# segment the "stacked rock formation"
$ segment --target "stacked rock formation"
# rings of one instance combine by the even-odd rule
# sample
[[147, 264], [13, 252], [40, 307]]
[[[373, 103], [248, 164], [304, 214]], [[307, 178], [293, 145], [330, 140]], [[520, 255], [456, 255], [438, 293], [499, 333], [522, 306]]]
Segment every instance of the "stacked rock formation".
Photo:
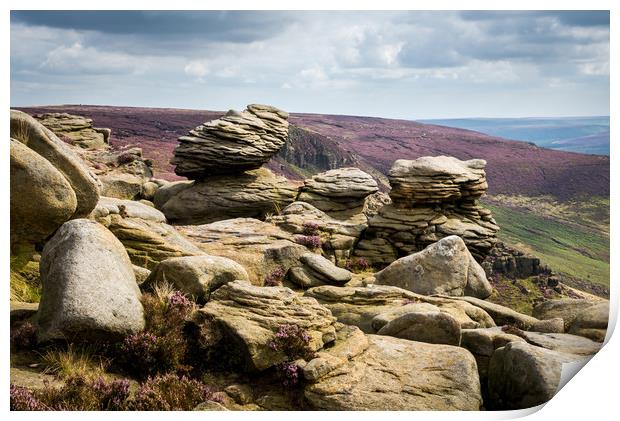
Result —
[[384, 206], [369, 221], [369, 227], [356, 249], [355, 255], [366, 258], [374, 264], [387, 264], [399, 257], [418, 251], [446, 236], [457, 235], [463, 239], [470, 251], [478, 261], [482, 261], [496, 242], [496, 234], [499, 229], [489, 210], [482, 207], [478, 200], [486, 191], [488, 186], [486, 181], [484, 168], [487, 163], [483, 160], [462, 161], [453, 157], [439, 156], [437, 157], [424, 157], [413, 160], [397, 160], [390, 171], [389, 178], [392, 189], [390, 193], [392, 203]]
[[190, 131], [190, 135], [179, 138], [180, 144], [175, 151], [171, 163], [176, 166], [175, 173], [193, 179], [199, 179], [218, 174], [231, 174], [258, 168], [268, 161], [275, 154], [281, 149], [288, 137], [288, 113], [266, 105], [250, 104], [244, 112], [231, 110], [223, 117], [203, 124]]
[[48, 128], [55, 134], [60, 137], [65, 137], [67, 141], [84, 148], [89, 148], [93, 149], [104, 148], [109, 143], [110, 129], [106, 128], [95, 128], [92, 124], [92, 119], [66, 113], [45, 113], [34, 116], [35, 118]]
[[361, 214], [367, 197], [378, 191], [377, 182], [368, 174], [357, 168], [340, 168], [318, 174], [309, 179], [305, 180], [297, 201], [306, 202], [329, 215], [340, 219]]
[[156, 205], [170, 221], [181, 224], [201, 224], [239, 217], [263, 217], [269, 213], [273, 213], [294, 201], [298, 193], [298, 187], [284, 178], [276, 175], [266, 168], [261, 168], [284, 144], [288, 137], [288, 113], [271, 106], [252, 104], [243, 112], [231, 110], [223, 117], [203, 124], [190, 131], [190, 135], [179, 138], [179, 144], [170, 163], [176, 165], [175, 173], [195, 181], [172, 183], [158, 190], [154, 199]]

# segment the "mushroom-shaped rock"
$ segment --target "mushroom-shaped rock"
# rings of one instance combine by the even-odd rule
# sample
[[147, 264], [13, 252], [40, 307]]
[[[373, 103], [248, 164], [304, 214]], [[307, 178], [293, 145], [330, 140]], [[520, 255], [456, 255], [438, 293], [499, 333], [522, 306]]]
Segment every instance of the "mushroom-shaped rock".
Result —
[[190, 131], [190, 135], [179, 138], [180, 145], [176, 148], [171, 164], [176, 165], [175, 173], [193, 179], [199, 179], [218, 174], [234, 174], [242, 171], [255, 169], [260, 167], [279, 151], [288, 138], [288, 113], [267, 105], [252, 104], [247, 106], [246, 110], [239, 112], [231, 110], [223, 117], [203, 124]]
[[100, 224], [91, 220], [77, 219], [65, 223], [45, 246], [41, 258], [40, 268], [43, 287], [38, 313], [39, 321], [38, 342], [54, 340], [117, 340], [128, 334], [140, 331], [144, 328], [143, 308], [140, 299], [140, 292], [137, 285], [131, 262], [122, 244], [113, 234]]

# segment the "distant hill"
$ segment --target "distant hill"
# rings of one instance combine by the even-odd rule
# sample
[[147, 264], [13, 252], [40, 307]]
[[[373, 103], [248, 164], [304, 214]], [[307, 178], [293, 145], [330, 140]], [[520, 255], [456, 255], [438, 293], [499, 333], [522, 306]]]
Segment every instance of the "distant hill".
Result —
[[532, 142], [539, 146], [554, 149], [590, 154], [609, 155], [610, 151], [610, 120], [608, 116], [594, 117], [540, 118], [480, 118], [420, 120], [420, 122], [472, 130], [494, 136], [517, 140]]
[[[291, 129], [291, 143], [268, 165], [275, 170], [292, 177], [304, 178], [310, 173], [340, 166], [359, 166], [385, 183], [385, 176], [396, 159], [412, 159], [427, 155], [451, 155], [461, 159], [486, 158], [490, 194], [552, 195], [562, 201], [585, 196], [609, 197], [609, 157], [581, 154], [542, 148], [525, 142], [507, 140], [473, 131], [409, 121], [366, 117], [309, 114], [293, 114], [289, 121], [300, 130]], [[75, 105], [18, 108], [32, 114], [46, 112], [67, 112], [91, 117], [97, 127], [108, 127], [112, 129], [111, 144], [116, 147], [132, 144], [142, 147], [145, 155], [154, 161], [156, 176], [171, 179], [177, 179], [169, 162], [177, 143], [177, 138], [199, 124], [222, 115], [223, 111], [214, 111]]]

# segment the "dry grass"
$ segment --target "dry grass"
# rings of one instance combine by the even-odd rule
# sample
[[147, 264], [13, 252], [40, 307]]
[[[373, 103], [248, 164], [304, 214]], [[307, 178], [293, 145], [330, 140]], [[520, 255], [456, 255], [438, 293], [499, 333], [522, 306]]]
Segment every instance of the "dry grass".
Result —
[[109, 360], [101, 356], [95, 355], [92, 350], [86, 347], [77, 347], [70, 343], [65, 350], [57, 348], [48, 350], [42, 357], [42, 361], [45, 366], [45, 372], [54, 374], [62, 378], [70, 378], [74, 377], [93, 378], [104, 376], [106, 370], [110, 364]]

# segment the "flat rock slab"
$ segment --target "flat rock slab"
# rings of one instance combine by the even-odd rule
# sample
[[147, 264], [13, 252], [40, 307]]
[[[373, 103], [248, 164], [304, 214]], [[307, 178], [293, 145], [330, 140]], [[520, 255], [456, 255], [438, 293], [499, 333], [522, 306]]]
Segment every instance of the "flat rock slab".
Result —
[[382, 336], [368, 335], [370, 345], [364, 352], [320, 379], [317, 383], [306, 386], [304, 395], [314, 409], [324, 410], [478, 410], [482, 402], [479, 381], [474, 357], [467, 350], [447, 345], [435, 345]]

